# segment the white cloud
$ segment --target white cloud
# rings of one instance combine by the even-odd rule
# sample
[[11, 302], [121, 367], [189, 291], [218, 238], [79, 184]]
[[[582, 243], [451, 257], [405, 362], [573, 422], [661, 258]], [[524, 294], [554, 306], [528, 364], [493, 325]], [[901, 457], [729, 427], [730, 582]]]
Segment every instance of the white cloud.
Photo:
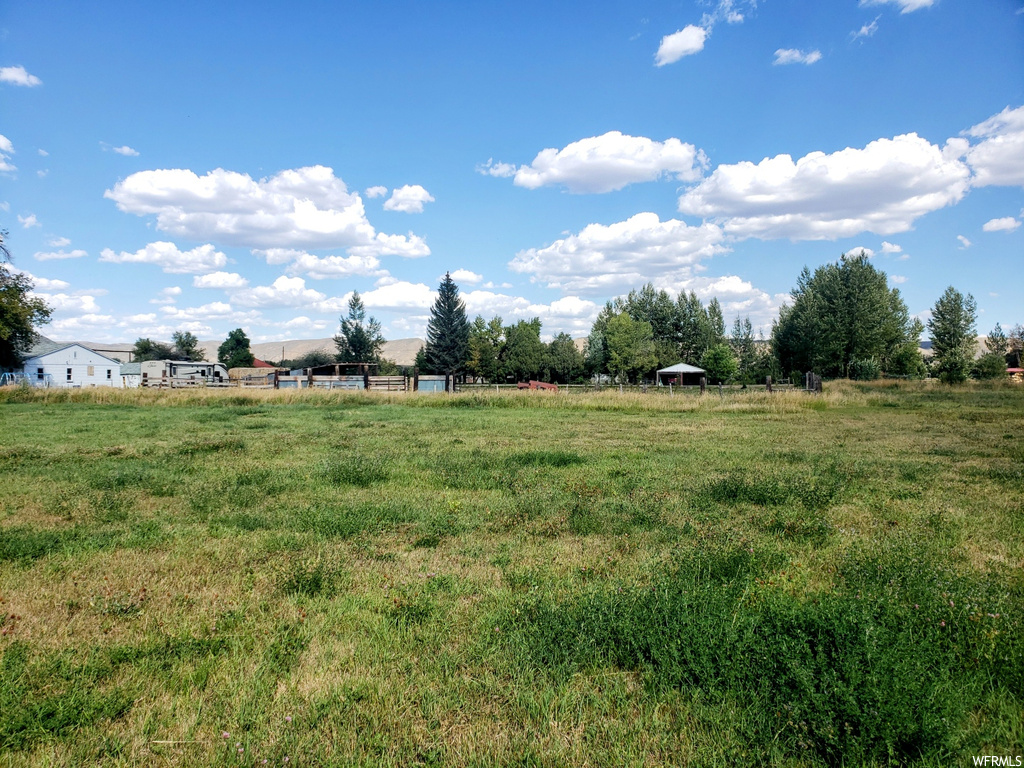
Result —
[[188, 329], [186, 323], [209, 323], [213, 321], [227, 322], [233, 325], [242, 326], [263, 321], [262, 315], [257, 311], [240, 312], [234, 309], [228, 302], [213, 302], [199, 307], [180, 308], [172, 306], [161, 307], [161, 311], [164, 315], [164, 320], [175, 324], [175, 328]]
[[0, 82], [27, 87], [33, 87], [41, 85], [42, 81], [37, 77], [27, 72], [23, 66], [14, 66], [10, 67], [0, 67]]
[[0, 173], [13, 173], [18, 168], [9, 162], [10, 155], [15, 154], [12, 142], [5, 136], [0, 133]]
[[20, 224], [26, 229], [41, 226], [35, 214], [29, 214], [26, 218], [18, 214], [17, 218]]
[[218, 271], [203, 275], [198, 275], [193, 278], [193, 287], [200, 288], [227, 289], [236, 289], [245, 288], [249, 283], [247, 279], [237, 273]]
[[306, 288], [305, 279], [298, 277], [280, 276], [269, 286], [258, 286], [237, 291], [232, 294], [232, 301], [238, 305], [252, 307], [304, 307], [313, 305], [323, 301], [327, 296], [315, 290]]
[[302, 250], [290, 249], [270, 249], [265, 251], [254, 250], [253, 254], [264, 257], [269, 264], [289, 264], [287, 271], [293, 275], [301, 274], [316, 279], [334, 279], [355, 276], [368, 276], [377, 277], [386, 275], [387, 271], [380, 268], [380, 261], [376, 256], [369, 254], [344, 257], [336, 256], [318, 257]]
[[985, 223], [982, 228], [984, 232], [1011, 232], [1017, 229], [1022, 223], [1013, 217], [993, 218]]
[[125, 156], [139, 156], [139, 152], [131, 147], [126, 145], [118, 147], [112, 147], [112, 151], [118, 154]]
[[1008, 108], [962, 133], [981, 140], [978, 144], [966, 150], [966, 160], [976, 175], [972, 184], [979, 187], [992, 185], [1007, 186], [1024, 186], [1024, 106], [1013, 109]]
[[697, 53], [703, 49], [709, 31], [701, 26], [689, 25], [672, 34], [664, 36], [661, 41], [655, 57], [655, 65], [659, 67], [675, 62], [684, 57]]
[[152, 264], [160, 267], [164, 272], [174, 274], [203, 274], [219, 270], [227, 264], [227, 258], [223, 253], [216, 250], [212, 244], [207, 244], [182, 252], [174, 243], [163, 241], [156, 241], [133, 253], [124, 252], [116, 253], [110, 249], [104, 249], [101, 253], [99, 261], [118, 264], [131, 263]]
[[149, 303], [167, 305], [175, 303], [177, 297], [181, 295], [182, 289], [177, 286], [171, 286], [162, 289], [156, 298], [150, 299]]
[[32, 276], [35, 288], [39, 290], [48, 292], [53, 291], [63, 291], [69, 288], [70, 284], [64, 280], [43, 278], [42, 277]]
[[399, 240], [406, 250], [428, 250], [419, 237], [414, 244], [404, 236], [378, 234], [366, 218], [361, 196], [348, 191], [344, 182], [328, 167], [314, 166], [281, 172], [272, 177], [256, 181], [246, 174], [217, 169], [201, 177], [185, 169], [152, 170], [132, 174], [104, 193], [106, 197], [115, 201], [120, 210], [141, 216], [155, 215], [157, 228], [178, 237], [256, 248], [367, 248], [377, 254], [400, 251]]
[[314, 320], [305, 316], [298, 316], [284, 323], [282, 327], [291, 331], [300, 330], [322, 330], [328, 327], [328, 322], [323, 320]]
[[45, 157], [49, 156], [49, 153], [45, 149], [39, 148], [41, 149], [37, 149], [38, 156]]
[[890, 255], [896, 253], [902, 253], [902, 247], [896, 244], [891, 243], [887, 241], [883, 241], [881, 245], [881, 249], [884, 254]]
[[424, 204], [436, 201], [422, 185], [405, 185], [393, 190], [391, 196], [383, 205], [384, 210], [408, 213], [422, 213]]
[[888, 4], [892, 4], [896, 5], [901, 9], [901, 13], [904, 14], [917, 10], [930, 7], [934, 4], [935, 0], [860, 0], [860, 6], [868, 6]]
[[49, 169], [40, 169], [36, 171], [36, 175], [40, 178], [44, 178], [50, 173]]
[[796, 49], [776, 49], [773, 65], [803, 64], [808, 65], [813, 64], [821, 60], [822, 56], [821, 52], [817, 50], [806, 52]]
[[736, 316], [749, 317], [755, 328], [767, 329], [765, 333], [770, 332], [770, 324], [777, 315], [780, 305], [790, 299], [788, 294], [769, 294], [736, 275], [712, 276], [662, 276], [653, 280], [654, 288], [666, 290], [672, 295], [693, 292], [706, 304], [713, 298], [718, 299], [721, 304], [727, 323]]
[[44, 300], [55, 311], [82, 313], [97, 313], [99, 309], [94, 296], [86, 294], [46, 293], [33, 293]]
[[108, 335], [109, 329], [117, 323], [117, 319], [110, 315], [103, 315], [91, 313], [74, 317], [57, 319], [52, 321], [47, 328], [47, 334], [55, 338], [97, 338], [97, 334]]
[[387, 194], [388, 190], [386, 186], [376, 185], [378, 186], [371, 186], [365, 190], [366, 196], [369, 198], [378, 198]]
[[542, 322], [544, 336], [550, 338], [562, 332], [578, 336], [588, 333], [602, 305], [574, 296], [568, 296], [555, 300], [549, 304], [537, 303], [525, 298], [483, 290], [474, 290], [463, 295], [468, 315], [472, 317], [478, 314], [488, 318], [499, 315], [505, 324], [539, 317]]
[[637, 214], [627, 220], [609, 225], [591, 224], [578, 233], [558, 240], [545, 248], [533, 248], [518, 252], [508, 266], [514, 271], [529, 274], [549, 287], [575, 293], [607, 293], [640, 284], [657, 275], [685, 271], [700, 261], [727, 250], [722, 246], [723, 234], [720, 228], [713, 224], [690, 226], [681, 221], [673, 219], [662, 222], [655, 213], [646, 212]]
[[960, 249], [966, 249], [971, 247], [972, 243], [969, 239], [962, 235], [957, 235], [957, 239], [961, 244]]
[[889, 280], [893, 283], [898, 284], [902, 284], [906, 283], [908, 279], [906, 276], [898, 275], [890, 275]]
[[[477, 284], [483, 281], [483, 276], [466, 269], [457, 269], [449, 273], [452, 279], [457, 283]], [[438, 278], [439, 282], [443, 277], [442, 275]]]
[[874, 36], [878, 29], [878, 21], [881, 16], [876, 16], [874, 20], [871, 22], [862, 26], [859, 30], [851, 33], [851, 39], [856, 40], [862, 38]]
[[674, 137], [660, 143], [645, 137], [625, 135], [618, 131], [610, 131], [600, 136], [590, 137], [571, 143], [561, 150], [547, 148], [538, 153], [532, 164], [520, 167], [515, 174], [514, 184], [534, 190], [540, 186], [560, 185], [575, 193], [602, 193], [620, 189], [631, 183], [653, 181], [665, 176], [685, 181], [693, 181], [700, 178], [707, 161], [703, 153], [690, 144], [685, 144]]
[[874, 250], [870, 248], [863, 246], [858, 245], [858, 246], [853, 247], [846, 250], [846, 254], [858, 254], [862, 253], [869, 258], [872, 258], [876, 255]]
[[38, 252], [34, 254], [34, 258], [40, 261], [61, 260], [82, 258], [89, 254], [84, 250], [76, 249], [69, 252], [60, 250], [53, 252]]
[[71, 244], [71, 240], [65, 237], [52, 237], [47, 240], [47, 245], [51, 247], [60, 248], [65, 247]]
[[[429, 287], [421, 283], [412, 283], [405, 281], [395, 281], [359, 295], [367, 308], [380, 309], [428, 309], [433, 303], [435, 299], [435, 294]], [[347, 294], [344, 298], [346, 307], [351, 294]]]
[[910, 230], [918, 217], [960, 201], [969, 187], [969, 169], [954, 153], [945, 151], [912, 133], [871, 142], [863, 149], [848, 148], [828, 155], [815, 151], [794, 162], [786, 153], [755, 164], [748, 162], [718, 166], [713, 174], [679, 198], [679, 211], [720, 221], [726, 233], [741, 238], [833, 239], [865, 232], [887, 235]]
[[489, 158], [486, 164], [477, 164], [475, 171], [480, 174], [496, 177], [510, 177], [515, 175], [517, 171], [517, 167], [512, 164], [501, 162], [495, 163], [493, 158]]

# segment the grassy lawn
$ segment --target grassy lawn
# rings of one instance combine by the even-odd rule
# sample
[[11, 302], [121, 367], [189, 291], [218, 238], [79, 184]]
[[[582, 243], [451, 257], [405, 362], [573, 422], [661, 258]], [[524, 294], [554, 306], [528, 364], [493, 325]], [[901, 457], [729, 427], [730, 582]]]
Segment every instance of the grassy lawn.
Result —
[[600, 766], [607, 765], [968, 765], [973, 754], [1018, 755], [1024, 747], [1024, 388], [832, 384], [822, 396], [747, 391], [725, 395], [488, 393], [445, 395], [111, 391], [0, 393], [0, 765], [308, 765]]

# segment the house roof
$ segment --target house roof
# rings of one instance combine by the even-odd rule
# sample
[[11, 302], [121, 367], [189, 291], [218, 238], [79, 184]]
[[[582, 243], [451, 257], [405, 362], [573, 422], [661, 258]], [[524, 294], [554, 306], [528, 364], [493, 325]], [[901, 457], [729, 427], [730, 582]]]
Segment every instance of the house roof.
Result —
[[274, 369], [274, 366], [258, 358], [254, 358], [253, 365], [250, 367], [257, 368], [267, 368]]
[[102, 358], [115, 365], [121, 365], [120, 361], [111, 358], [78, 342], [57, 342], [47, 341], [38, 343], [31, 348], [25, 358], [24, 362], [60, 351], [72, 347], [78, 347], [97, 356]]
[[681, 363], [665, 368], [657, 370], [657, 374], [689, 373], [693, 374], [698, 373], [705, 373], [705, 370], [698, 367], [682, 363]]

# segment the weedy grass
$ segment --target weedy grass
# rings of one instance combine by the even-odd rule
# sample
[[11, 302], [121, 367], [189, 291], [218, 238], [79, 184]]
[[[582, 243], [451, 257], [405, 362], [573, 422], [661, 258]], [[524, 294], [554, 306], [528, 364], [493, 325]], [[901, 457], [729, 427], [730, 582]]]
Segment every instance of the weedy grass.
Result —
[[837, 383], [818, 396], [799, 392], [550, 393], [477, 391], [457, 394], [0, 389], [0, 764], [16, 766], [69, 765], [302, 765], [950, 765], [977, 755], [1024, 752], [1024, 511], [1020, 469], [1024, 456], [1024, 388], [995, 385], [950, 388], [924, 383]]

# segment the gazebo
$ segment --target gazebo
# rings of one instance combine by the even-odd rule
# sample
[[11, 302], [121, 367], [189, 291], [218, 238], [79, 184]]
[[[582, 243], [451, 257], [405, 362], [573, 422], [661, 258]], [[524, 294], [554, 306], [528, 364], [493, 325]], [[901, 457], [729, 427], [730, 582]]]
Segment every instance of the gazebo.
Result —
[[680, 363], [663, 369], [659, 369], [656, 373], [656, 381], [658, 385], [669, 384], [674, 384], [678, 386], [689, 385], [699, 385], [701, 376], [705, 376], [705, 370], [698, 367], [682, 363]]

